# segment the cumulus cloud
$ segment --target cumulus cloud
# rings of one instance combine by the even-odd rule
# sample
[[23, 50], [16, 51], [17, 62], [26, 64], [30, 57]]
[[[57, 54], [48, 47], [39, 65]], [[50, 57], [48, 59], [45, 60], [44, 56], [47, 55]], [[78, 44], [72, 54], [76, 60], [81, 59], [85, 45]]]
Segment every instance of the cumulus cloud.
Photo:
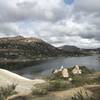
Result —
[[55, 46], [66, 45], [75, 45], [81, 47], [86, 47], [84, 48], [90, 47], [91, 49], [91, 47], [95, 48], [96, 47], [100, 47], [100, 32], [99, 34], [100, 28], [100, 10], [99, 12], [100, 6], [100, 1], [98, 0], [77, 0], [69, 5], [67, 4], [65, 4], [64, 0], [18, 0], [9, 0], [11, 1], [5, 0], [1, 0], [0, 3], [0, 35], [1, 37], [6, 36], [11, 36], [22, 35], [27, 37], [30, 36], [37, 37], [41, 38]]

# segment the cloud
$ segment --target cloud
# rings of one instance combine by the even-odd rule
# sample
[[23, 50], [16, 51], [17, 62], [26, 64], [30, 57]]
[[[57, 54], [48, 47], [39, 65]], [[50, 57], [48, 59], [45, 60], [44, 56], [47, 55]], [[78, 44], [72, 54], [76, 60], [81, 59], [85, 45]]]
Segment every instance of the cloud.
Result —
[[68, 44], [71, 45], [75, 45], [81, 47], [87, 47], [85, 48], [92, 47], [100, 47], [100, 10], [99, 12], [100, 6], [100, 1], [98, 0], [75, 0], [72, 5], [68, 5], [63, 1], [65, 0], [19, 0], [21, 1], [15, 0], [9, 0], [11, 1], [5, 0], [1, 0], [0, 3], [0, 35], [1, 37], [6, 36], [11, 36], [22, 35], [27, 37], [32, 36], [38, 37], [43, 39], [48, 42], [56, 46]]
[[16, 21], [34, 20], [38, 20], [51, 21], [56, 21], [65, 17], [66, 17], [66, 14], [64, 13], [67, 13], [67, 6], [63, 4], [65, 3], [60, 1], [62, 0], [47, 0], [49, 1], [45, 0], [28, 0], [20, 2], [16, 2], [18, 1], [16, 0], [13, 1], [17, 1], [12, 3], [13, 2], [7, 2], [7, 0], [3, 0], [6, 2], [1, 2], [0, 4], [1, 12], [0, 21], [2, 22], [11, 21], [9, 22], [13, 21], [17, 22]]
[[75, 9], [77, 11], [89, 12], [94, 13], [92, 12], [96, 13], [94, 12], [99, 12], [100, 6], [100, 1], [98, 0], [76, 0]]

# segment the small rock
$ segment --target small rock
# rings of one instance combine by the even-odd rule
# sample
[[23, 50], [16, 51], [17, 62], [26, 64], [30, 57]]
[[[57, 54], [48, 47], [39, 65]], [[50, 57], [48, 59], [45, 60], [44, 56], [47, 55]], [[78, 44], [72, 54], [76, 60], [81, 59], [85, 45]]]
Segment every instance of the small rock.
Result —
[[56, 70], [53, 71], [53, 74], [56, 74], [60, 71], [56, 69]]
[[59, 70], [59, 71], [63, 71], [64, 67], [63, 66], [63, 64], [60, 69]]
[[69, 79], [67, 80], [71, 82], [73, 79], [71, 78], [67, 78]]

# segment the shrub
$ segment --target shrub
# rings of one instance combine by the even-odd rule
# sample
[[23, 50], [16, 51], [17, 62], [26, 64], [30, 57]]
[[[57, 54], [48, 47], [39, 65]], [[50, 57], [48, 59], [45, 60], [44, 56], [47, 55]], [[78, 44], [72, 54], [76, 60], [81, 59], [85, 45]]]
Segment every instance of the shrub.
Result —
[[44, 95], [48, 94], [49, 91], [58, 91], [68, 89], [72, 87], [72, 84], [67, 82], [68, 81], [62, 80], [54, 80], [53, 81], [49, 81], [49, 82], [44, 84], [40, 84], [34, 85], [36, 86], [32, 88], [32, 95]]
[[36, 86], [32, 88], [32, 95], [46, 95], [48, 92], [48, 84], [44, 83], [46, 84], [40, 84], [34, 85]]
[[51, 91], [63, 90], [67, 89], [71, 87], [71, 84], [67, 82], [69, 81], [63, 80], [53, 80], [55, 81], [50, 81], [49, 84], [48, 90]]
[[77, 86], [81, 86], [85, 84], [85, 80], [80, 76], [77, 76], [73, 77], [73, 82], [72, 80], [73, 85]]
[[95, 97], [89, 96], [87, 92], [88, 91], [86, 91], [81, 90], [77, 92], [72, 98], [72, 100], [96, 100]]
[[35, 89], [33, 89], [32, 92], [33, 95], [46, 95], [47, 94], [47, 90], [45, 89], [43, 89], [39, 88], [41, 89], [37, 88]]
[[15, 91], [16, 85], [12, 84], [13, 85], [9, 85], [5, 87], [0, 87], [0, 100], [6, 100], [7, 97], [16, 93]]

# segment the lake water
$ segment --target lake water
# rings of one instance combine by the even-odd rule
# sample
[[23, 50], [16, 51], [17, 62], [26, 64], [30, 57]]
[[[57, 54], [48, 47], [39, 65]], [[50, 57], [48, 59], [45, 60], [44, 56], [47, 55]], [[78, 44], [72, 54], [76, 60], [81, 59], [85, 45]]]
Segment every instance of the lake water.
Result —
[[15, 72], [25, 77], [33, 79], [37, 77], [42, 77], [40, 76], [45, 75], [49, 73], [54, 69], [61, 67], [63, 65], [65, 67], [70, 67], [76, 65], [82, 65], [87, 67], [91, 69], [99, 70], [100, 72], [100, 59], [99, 61], [98, 56], [87, 56], [83, 57], [68, 57], [64, 58], [66, 57], [56, 58], [49, 60], [43, 61], [43, 62], [36, 65], [34, 65], [30, 67], [25, 68], [20, 70], [18, 70]]

